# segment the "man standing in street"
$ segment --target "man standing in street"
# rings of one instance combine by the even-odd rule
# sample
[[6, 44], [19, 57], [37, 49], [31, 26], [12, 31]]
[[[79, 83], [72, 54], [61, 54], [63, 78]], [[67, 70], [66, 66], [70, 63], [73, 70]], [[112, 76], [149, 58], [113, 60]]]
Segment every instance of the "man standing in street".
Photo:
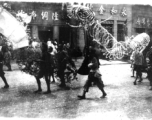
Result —
[[3, 53], [0, 49], [0, 76], [2, 79], [5, 85], [3, 88], [9, 88], [9, 86], [6, 79], [4, 75], [5, 74], [3, 70], [3, 66], [4, 58]]

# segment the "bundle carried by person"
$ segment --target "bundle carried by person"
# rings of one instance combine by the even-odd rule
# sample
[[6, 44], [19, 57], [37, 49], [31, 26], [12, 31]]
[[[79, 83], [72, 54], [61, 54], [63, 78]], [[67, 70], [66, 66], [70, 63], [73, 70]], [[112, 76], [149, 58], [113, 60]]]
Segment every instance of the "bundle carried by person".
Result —
[[22, 71], [27, 73], [31, 75], [37, 76], [38, 72], [39, 74], [40, 68], [40, 64], [41, 60], [42, 52], [40, 48], [40, 46], [35, 47], [31, 46], [24, 48], [18, 50], [17, 57], [16, 56], [17, 62], [18, 66], [19, 64], [19, 69]]

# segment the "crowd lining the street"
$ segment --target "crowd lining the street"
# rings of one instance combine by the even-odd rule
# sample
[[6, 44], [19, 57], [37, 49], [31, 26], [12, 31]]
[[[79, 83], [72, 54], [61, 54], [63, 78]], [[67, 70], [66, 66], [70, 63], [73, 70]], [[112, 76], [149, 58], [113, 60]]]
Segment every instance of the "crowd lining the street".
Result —
[[[85, 51], [84, 58], [83, 62], [81, 66], [77, 71], [77, 69], [73, 60], [71, 48], [69, 43], [65, 44], [66, 43], [58, 44], [55, 40], [53, 41], [50, 40], [46, 43], [40, 43], [35, 41], [31, 42], [28, 48], [33, 49], [40, 49], [40, 50], [42, 54], [40, 58], [34, 61], [27, 63], [26, 69], [33, 70], [37, 82], [38, 88], [39, 89], [33, 92], [37, 93], [42, 92], [41, 83], [40, 79], [44, 76], [46, 83], [47, 87], [47, 91], [43, 93], [51, 93], [50, 84], [51, 83], [50, 78], [52, 77], [53, 81], [51, 82], [56, 82], [55, 77], [59, 79], [61, 84], [60, 83], [59, 87], [69, 90], [70, 89], [66, 84], [66, 82], [71, 82], [71, 74], [73, 75], [73, 79], [77, 79], [77, 74], [88, 75], [88, 77], [84, 86], [83, 92], [81, 96], [79, 94], [78, 98], [80, 99], [84, 99], [86, 98], [86, 94], [89, 90], [89, 88], [93, 85], [97, 85], [97, 87], [101, 90], [102, 94], [102, 98], [106, 97], [108, 95], [107, 94], [104, 90], [104, 84], [102, 80], [102, 75], [99, 70], [100, 63], [99, 61], [99, 57], [95, 48], [96, 48], [96, 45], [93, 41], [91, 45], [92, 46], [88, 46]], [[131, 66], [133, 74], [134, 75], [130, 77], [135, 77], [135, 81], [133, 83], [135, 86], [137, 83], [137, 79], [140, 78], [138, 82], [142, 82], [142, 72], [143, 72], [147, 73], [147, 77], [150, 83], [150, 88], [148, 89], [152, 90], [152, 66], [151, 47], [149, 53], [148, 51], [145, 58], [143, 54], [143, 49], [139, 49], [142, 47], [137, 47], [132, 53], [130, 57], [131, 62]], [[6, 45], [1, 47], [0, 56], [0, 76], [5, 84], [4, 89], [8, 89], [9, 85], [5, 77], [5, 73], [3, 69], [3, 65], [5, 65], [8, 67], [8, 71], [12, 71], [11, 64], [11, 50], [8, 45], [7, 47]], [[65, 70], [69, 70], [66, 73]], [[65, 77], [66, 74], [66, 79]]]

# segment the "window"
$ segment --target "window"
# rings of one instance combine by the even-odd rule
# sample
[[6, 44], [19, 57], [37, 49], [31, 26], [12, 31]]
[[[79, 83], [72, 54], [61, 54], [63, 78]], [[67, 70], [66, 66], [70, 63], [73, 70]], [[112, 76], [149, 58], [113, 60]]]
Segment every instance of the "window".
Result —
[[118, 24], [117, 27], [117, 31], [118, 29], [117, 34], [117, 40], [120, 41], [124, 41], [125, 36], [124, 25], [122, 24]]

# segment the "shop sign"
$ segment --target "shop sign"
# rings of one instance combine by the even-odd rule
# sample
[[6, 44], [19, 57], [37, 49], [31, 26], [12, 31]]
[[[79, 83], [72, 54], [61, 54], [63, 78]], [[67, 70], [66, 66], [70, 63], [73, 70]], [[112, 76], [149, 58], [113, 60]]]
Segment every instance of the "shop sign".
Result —
[[26, 13], [31, 16], [32, 16], [32, 20], [31, 23], [37, 23], [35, 24], [40, 23], [50, 24], [54, 21], [55, 21], [59, 20], [59, 16], [58, 12], [55, 11], [53, 12], [49, 10], [35, 10], [21, 9], [22, 10], [18, 10], [17, 13]]
[[137, 17], [135, 23], [136, 27], [144, 27], [142, 28], [151, 27], [152, 25], [152, 18], [144, 17]]
[[[123, 17], [126, 17], [127, 16], [127, 12], [126, 7], [122, 7], [122, 9], [120, 11], [118, 10], [113, 6], [110, 11], [110, 14], [113, 15], [119, 14]], [[98, 11], [100, 15], [102, 15], [106, 12], [104, 11], [107, 11], [103, 6], [102, 4], [101, 6], [100, 6]]]

